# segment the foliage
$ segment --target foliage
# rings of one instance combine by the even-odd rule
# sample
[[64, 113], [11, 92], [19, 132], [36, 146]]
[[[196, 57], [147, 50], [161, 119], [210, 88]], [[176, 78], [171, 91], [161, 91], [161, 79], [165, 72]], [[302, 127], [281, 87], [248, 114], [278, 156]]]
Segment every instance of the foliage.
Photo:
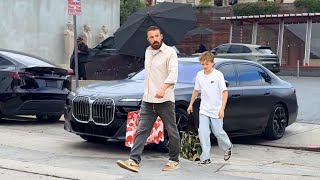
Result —
[[320, 1], [318, 0], [295, 0], [294, 4], [296, 8], [297, 7], [302, 7], [306, 8], [309, 13], [311, 13], [320, 12]]
[[121, 0], [120, 3], [120, 24], [123, 24], [127, 19], [130, 15], [137, 11], [145, 8], [146, 7], [144, 3], [139, 0]]
[[212, 2], [211, 4], [212, 0], [200, 0], [199, 4], [194, 7], [199, 8], [212, 7]]
[[233, 6], [233, 12], [234, 16], [241, 16], [258, 15], [277, 14], [278, 14], [279, 10], [279, 4], [275, 2], [257, 1], [259, 2], [249, 3], [239, 3]]

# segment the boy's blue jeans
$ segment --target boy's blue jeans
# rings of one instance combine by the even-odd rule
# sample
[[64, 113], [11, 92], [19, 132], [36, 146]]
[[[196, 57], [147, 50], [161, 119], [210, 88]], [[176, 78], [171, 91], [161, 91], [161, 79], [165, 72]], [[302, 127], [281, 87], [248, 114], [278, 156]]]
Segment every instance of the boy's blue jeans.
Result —
[[212, 118], [202, 114], [199, 114], [199, 130], [198, 128], [200, 142], [202, 150], [202, 155], [201, 153], [200, 159], [201, 161], [205, 160], [210, 159], [210, 152], [211, 148], [210, 135], [211, 134], [210, 127], [211, 127], [212, 132], [215, 136], [217, 138], [219, 147], [224, 151], [232, 147], [232, 145], [226, 132], [224, 131], [223, 126], [223, 121], [222, 119], [218, 119]]

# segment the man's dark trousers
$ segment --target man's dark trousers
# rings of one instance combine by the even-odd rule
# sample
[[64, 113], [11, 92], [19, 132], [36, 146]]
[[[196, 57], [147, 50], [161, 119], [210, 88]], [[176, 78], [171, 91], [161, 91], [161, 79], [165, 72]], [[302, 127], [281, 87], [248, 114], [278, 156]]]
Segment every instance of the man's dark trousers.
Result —
[[161, 118], [168, 133], [169, 139], [169, 160], [175, 161], [179, 162], [180, 142], [180, 136], [177, 128], [176, 121], [175, 109], [175, 105], [172, 101], [168, 101], [161, 103], [154, 103], [142, 102], [140, 112], [140, 122], [138, 128], [138, 132], [133, 144], [130, 155], [130, 159], [134, 160], [138, 165], [141, 160], [141, 155], [144, 149], [144, 147], [152, 129], [155, 122], [158, 116]]

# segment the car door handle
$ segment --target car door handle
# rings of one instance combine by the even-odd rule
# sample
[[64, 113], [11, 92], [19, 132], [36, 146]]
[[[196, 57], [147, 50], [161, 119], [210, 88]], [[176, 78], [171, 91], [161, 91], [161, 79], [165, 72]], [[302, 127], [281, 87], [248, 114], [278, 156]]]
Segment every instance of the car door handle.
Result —
[[272, 94], [268, 92], [264, 94], [264, 96], [268, 96]]
[[234, 98], [239, 98], [240, 96], [240, 94], [235, 94], [230, 97]]

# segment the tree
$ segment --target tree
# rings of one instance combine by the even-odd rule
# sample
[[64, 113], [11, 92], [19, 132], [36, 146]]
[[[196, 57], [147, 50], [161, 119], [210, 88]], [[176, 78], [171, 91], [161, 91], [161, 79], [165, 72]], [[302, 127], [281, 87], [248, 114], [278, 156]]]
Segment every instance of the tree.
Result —
[[123, 24], [131, 14], [146, 7], [144, 3], [140, 0], [121, 0], [120, 3], [120, 24]]

